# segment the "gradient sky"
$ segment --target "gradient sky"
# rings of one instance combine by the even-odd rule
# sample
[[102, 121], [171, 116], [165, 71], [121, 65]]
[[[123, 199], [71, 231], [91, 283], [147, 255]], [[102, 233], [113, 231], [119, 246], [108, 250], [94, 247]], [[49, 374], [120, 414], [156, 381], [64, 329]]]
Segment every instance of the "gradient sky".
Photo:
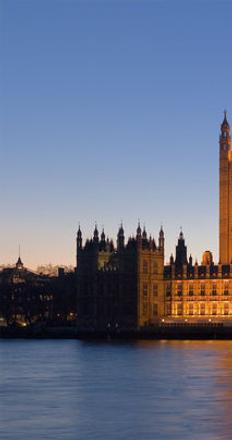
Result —
[[166, 260], [174, 249], [181, 225], [183, 229], [189, 252], [201, 259], [202, 250], [211, 249], [217, 261], [218, 255], [218, 136], [224, 108], [228, 109], [228, 117], [232, 123], [232, 2], [220, 0], [167, 1], [99, 0], [1, 0], [1, 89], [1, 157], [0, 190], [1, 201], [0, 264], [16, 262], [20, 242], [24, 264], [33, 268], [42, 263], [75, 264], [75, 239], [79, 220], [85, 237], [91, 234], [96, 220], [100, 228], [104, 225], [106, 233], [115, 238], [120, 221], [123, 218], [126, 236], [135, 232], [138, 218], [155, 237], [162, 222], [166, 239]]

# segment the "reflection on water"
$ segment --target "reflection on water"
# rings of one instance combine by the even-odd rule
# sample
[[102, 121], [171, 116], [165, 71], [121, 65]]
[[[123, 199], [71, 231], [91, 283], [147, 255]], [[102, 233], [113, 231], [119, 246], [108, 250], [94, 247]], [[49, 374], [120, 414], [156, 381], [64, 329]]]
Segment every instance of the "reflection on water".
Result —
[[71, 340], [0, 340], [0, 438], [4, 440], [50, 439], [85, 440], [151, 440], [187, 439], [232, 440], [232, 342], [190, 341], [144, 341], [121, 343], [82, 342]]

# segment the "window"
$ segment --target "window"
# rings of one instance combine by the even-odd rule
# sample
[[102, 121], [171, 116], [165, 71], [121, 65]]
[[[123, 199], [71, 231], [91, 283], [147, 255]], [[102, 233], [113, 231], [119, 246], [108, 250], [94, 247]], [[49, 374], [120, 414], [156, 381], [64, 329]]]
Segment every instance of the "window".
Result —
[[144, 298], [147, 298], [148, 294], [148, 285], [146, 282], [143, 286], [143, 294]]
[[180, 316], [183, 314], [183, 308], [182, 304], [178, 304], [177, 307], [177, 315]]
[[224, 315], [229, 315], [229, 303], [224, 303]]
[[148, 264], [147, 260], [144, 260], [143, 263], [143, 273], [146, 274], [148, 273]]
[[215, 282], [214, 282], [212, 286], [212, 295], [217, 295], [217, 286]]
[[182, 296], [182, 283], [178, 283], [177, 286], [177, 292], [178, 296]]
[[190, 303], [189, 306], [189, 315], [193, 315], [193, 303]]
[[194, 293], [193, 288], [193, 284], [191, 284], [193, 283], [189, 284], [189, 296], [193, 296]]
[[203, 296], [205, 295], [205, 284], [201, 283], [200, 286], [200, 295]]
[[200, 305], [200, 315], [205, 315], [205, 305], [206, 304], [202, 303]]
[[228, 281], [224, 283], [224, 295], [229, 295], [229, 285]]
[[157, 297], [158, 295], [158, 286], [159, 285], [155, 284], [153, 286], [153, 297]]
[[166, 305], [166, 313], [167, 315], [171, 315], [171, 304], [169, 303], [167, 304]]

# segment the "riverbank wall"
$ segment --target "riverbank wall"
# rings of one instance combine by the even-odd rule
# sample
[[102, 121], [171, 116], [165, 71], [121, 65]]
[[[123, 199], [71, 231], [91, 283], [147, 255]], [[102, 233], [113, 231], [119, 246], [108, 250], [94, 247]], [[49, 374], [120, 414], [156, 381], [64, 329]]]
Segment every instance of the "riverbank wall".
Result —
[[25, 327], [21, 328], [1, 327], [0, 330], [0, 338], [13, 338], [44, 339], [79, 339], [83, 340], [88, 339], [100, 339], [104, 340], [111, 339], [151, 339], [149, 340], [155, 339], [159, 340], [166, 339], [180, 339], [184, 340], [193, 339], [205, 340], [214, 339], [232, 339], [232, 326], [224, 325], [223, 323], [207, 324], [178, 324], [159, 325], [138, 330], [118, 330], [112, 331], [108, 330], [104, 331], [88, 330], [79, 330], [75, 327], [47, 327], [41, 328]]

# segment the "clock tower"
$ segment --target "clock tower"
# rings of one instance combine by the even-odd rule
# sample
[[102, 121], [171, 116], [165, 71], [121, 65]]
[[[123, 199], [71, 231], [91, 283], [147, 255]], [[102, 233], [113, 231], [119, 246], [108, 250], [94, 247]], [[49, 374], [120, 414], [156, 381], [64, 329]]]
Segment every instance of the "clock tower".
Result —
[[227, 120], [227, 115], [225, 111], [223, 123], [221, 125], [221, 131], [219, 145], [220, 143], [220, 186], [219, 195], [220, 199], [219, 226], [219, 262], [222, 264], [230, 264], [232, 261], [232, 154], [231, 145], [230, 126]]

